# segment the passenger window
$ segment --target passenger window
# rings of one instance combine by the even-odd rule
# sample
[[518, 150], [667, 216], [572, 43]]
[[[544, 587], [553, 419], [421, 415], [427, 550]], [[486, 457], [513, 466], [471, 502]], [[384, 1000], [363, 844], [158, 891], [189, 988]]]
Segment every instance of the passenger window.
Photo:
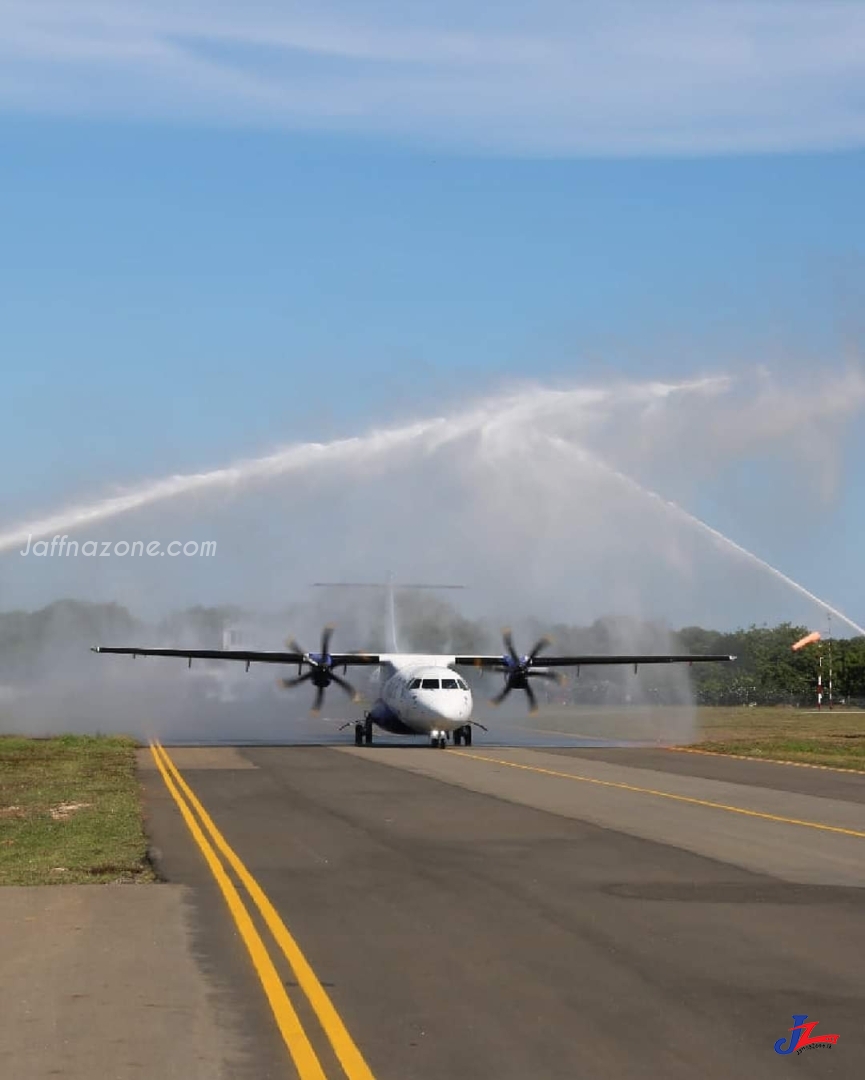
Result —
[[415, 690], [420, 688], [421, 684], [421, 680], [416, 678], [412, 680], [409, 686], [409, 690]]
[[458, 688], [456, 679], [442, 679], [441, 687], [445, 690], [453, 690]]
[[439, 679], [423, 679], [421, 683], [421, 688], [425, 690], [435, 690], [439, 689]]

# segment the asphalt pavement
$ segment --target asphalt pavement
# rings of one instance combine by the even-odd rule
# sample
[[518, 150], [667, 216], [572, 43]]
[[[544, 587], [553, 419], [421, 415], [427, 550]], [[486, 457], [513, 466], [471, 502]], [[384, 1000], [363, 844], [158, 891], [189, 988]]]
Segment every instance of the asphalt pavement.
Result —
[[[721, 1078], [802, 1075], [860, 1077], [865, 1065], [865, 989], [860, 958], [865, 948], [865, 778], [657, 750], [559, 751], [475, 747], [466, 752], [407, 746], [178, 749], [167, 752], [295, 938], [377, 1080], [433, 1080], [601, 1077]], [[296, 1076], [229, 911], [159, 772], [143, 758], [148, 824], [159, 869], [168, 881], [187, 887], [194, 924], [194, 952], [232, 1036], [235, 1076]], [[282, 979], [329, 1077], [343, 1075], [292, 969], [277, 957]], [[838, 1044], [787, 1057], [773, 1051], [799, 1014], [820, 1022], [816, 1032], [839, 1034]]]
[[[0, 888], [0, 1076], [7, 1080], [94, 1080], [139, 1080], [233, 1080], [253, 1054], [244, 1041], [250, 1029], [241, 1030], [235, 1021], [240, 1014], [237, 991], [227, 987], [230, 1002], [220, 1001], [206, 970], [206, 954], [217, 942], [211, 933], [200, 956], [196, 954], [195, 890], [182, 885], [77, 885]], [[282, 1064], [274, 1076], [285, 1076]]]

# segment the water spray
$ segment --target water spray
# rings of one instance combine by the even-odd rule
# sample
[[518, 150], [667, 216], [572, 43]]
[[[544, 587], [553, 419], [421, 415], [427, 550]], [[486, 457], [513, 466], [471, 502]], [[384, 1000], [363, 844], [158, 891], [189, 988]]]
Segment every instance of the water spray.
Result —
[[23, 547], [29, 539], [48, 536], [107, 521], [127, 513], [178, 497], [235, 488], [252, 483], [262, 483], [309, 469], [343, 464], [356, 465], [390, 457], [415, 444], [426, 456], [469, 435], [507, 424], [530, 425], [549, 413], [570, 415], [580, 408], [596, 411], [622, 393], [635, 402], [647, 404], [678, 394], [715, 393], [729, 382], [723, 378], [707, 378], [671, 384], [663, 383], [632, 384], [612, 389], [549, 390], [536, 388], [527, 393], [503, 395], [452, 417], [436, 417], [327, 443], [313, 442], [290, 445], [267, 455], [206, 472], [168, 476], [92, 502], [69, 507], [0, 532], [0, 554]]
[[674, 502], [665, 498], [581, 447], [576, 447], [561, 438], [551, 438], [555, 445], [579, 456], [582, 462], [591, 464], [644, 498], [651, 500], [694, 528], [701, 530], [719, 543], [772, 575], [819, 607], [834, 615], [859, 634], [865, 636], [865, 629], [836, 608], [810, 591], [780, 570]]
[[207, 472], [169, 476], [120, 493], [62, 510], [0, 532], [0, 554], [20, 548], [30, 539], [74, 530], [179, 497], [234, 488], [252, 483], [262, 483], [306, 470], [387, 462], [412, 447], [425, 457], [467, 438], [499, 432], [512, 436], [514, 430], [531, 430], [557, 449], [564, 449], [583, 463], [588, 463], [645, 500], [711, 538], [717, 544], [750, 562], [836, 617], [861, 636], [865, 629], [789, 576], [693, 514], [645, 486], [585, 449], [574, 438], [542, 433], [555, 421], [566, 422], [570, 429], [580, 421], [586, 427], [603, 415], [603, 409], [622, 403], [650, 407], [678, 395], [714, 396], [730, 387], [730, 380], [724, 377], [669, 383], [628, 384], [607, 389], [550, 390], [537, 388], [495, 398], [451, 417], [436, 417], [327, 443], [314, 442], [290, 445], [271, 454]]

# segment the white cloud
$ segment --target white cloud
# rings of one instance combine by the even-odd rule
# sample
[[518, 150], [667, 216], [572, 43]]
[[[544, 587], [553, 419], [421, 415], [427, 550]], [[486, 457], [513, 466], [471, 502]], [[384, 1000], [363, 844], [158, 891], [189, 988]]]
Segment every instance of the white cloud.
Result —
[[378, 134], [418, 143], [518, 153], [569, 154], [711, 153], [852, 147], [865, 144], [865, 6], [843, 0], [813, 3], [802, 0], [616, 0], [493, 5], [348, 3], [326, 0], [315, 5], [252, 0], [243, 5], [195, 0], [64, 0], [8, 0], [0, 3], [0, 109], [43, 113], [130, 116]]

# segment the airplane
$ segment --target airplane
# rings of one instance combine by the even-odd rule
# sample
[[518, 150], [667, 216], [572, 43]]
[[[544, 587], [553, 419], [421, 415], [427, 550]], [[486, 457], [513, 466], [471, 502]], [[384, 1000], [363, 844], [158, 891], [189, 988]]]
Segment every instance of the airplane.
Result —
[[491, 701], [498, 705], [517, 689], [526, 695], [531, 713], [537, 710], [537, 700], [532, 684], [533, 679], [561, 682], [561, 674], [553, 668], [598, 665], [633, 665], [635, 673], [640, 665], [666, 663], [731, 662], [735, 656], [711, 654], [680, 655], [666, 654], [628, 655], [541, 655], [552, 643], [546, 636], [539, 639], [528, 654], [518, 654], [510, 630], [503, 631], [504, 651], [499, 655], [330, 652], [333, 627], [324, 628], [318, 652], [307, 652], [293, 639], [288, 642], [289, 651], [279, 652], [232, 649], [217, 650], [95, 646], [92, 652], [130, 655], [179, 657], [187, 659], [190, 667], [194, 658], [245, 662], [247, 672], [251, 663], [267, 663], [297, 666], [297, 677], [279, 680], [284, 688], [293, 688], [309, 681], [315, 688], [313, 713], [321, 710], [327, 688], [334, 683], [357, 702], [358, 694], [344, 676], [349, 666], [377, 667], [381, 673], [379, 696], [362, 720], [354, 722], [355, 746], [372, 745], [374, 726], [391, 734], [428, 736], [431, 747], [446, 748], [449, 738], [455, 746], [472, 746], [472, 727], [486, 728], [472, 719], [473, 697], [468, 684], [458, 671], [459, 667], [499, 672], [505, 677], [502, 689]]

